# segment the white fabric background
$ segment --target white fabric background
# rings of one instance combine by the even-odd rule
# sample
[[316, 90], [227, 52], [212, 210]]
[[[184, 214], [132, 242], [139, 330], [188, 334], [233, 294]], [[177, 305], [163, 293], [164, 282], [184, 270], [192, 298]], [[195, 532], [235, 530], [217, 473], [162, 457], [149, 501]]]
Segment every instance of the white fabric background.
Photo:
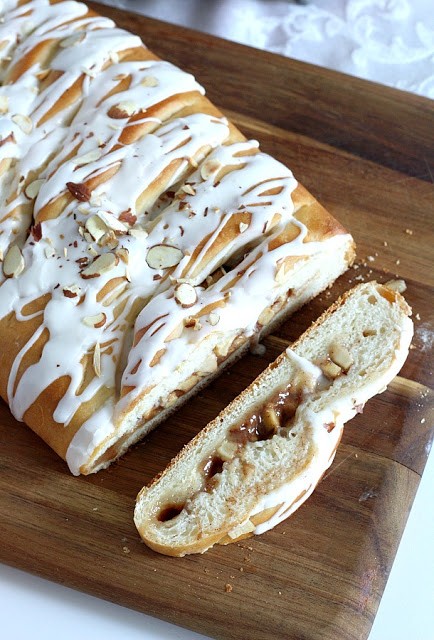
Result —
[[392, 86], [434, 99], [434, 0], [311, 0], [306, 4], [280, 0], [99, 0], [105, 3], [125, 8], [146, 15], [211, 33], [232, 40]]

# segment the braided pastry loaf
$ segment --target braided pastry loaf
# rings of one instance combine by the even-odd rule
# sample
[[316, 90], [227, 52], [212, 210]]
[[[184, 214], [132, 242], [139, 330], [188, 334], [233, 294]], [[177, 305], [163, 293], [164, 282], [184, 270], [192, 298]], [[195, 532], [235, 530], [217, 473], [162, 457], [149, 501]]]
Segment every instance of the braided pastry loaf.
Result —
[[135, 512], [135, 523], [143, 539], [151, 548], [164, 554], [178, 556], [205, 551], [215, 543], [226, 544], [266, 531], [291, 515], [311, 494], [333, 460], [346, 422], [357, 414], [371, 397], [382, 392], [401, 368], [407, 356], [413, 332], [409, 307], [400, 294], [385, 286], [372, 282], [355, 287], [340, 299], [213, 421], [193, 439], [157, 478], [138, 495]]
[[0, 391], [17, 420], [23, 420], [66, 460], [73, 473], [89, 473], [103, 468], [156, 425], [264, 333], [333, 282], [354, 259], [354, 242], [338, 222], [297, 182], [287, 168], [259, 150], [256, 141], [249, 141], [209, 102], [193, 77], [152, 54], [137, 38], [77, 2], [5, 0], [0, 28], [0, 195], [2, 202], [0, 217]]

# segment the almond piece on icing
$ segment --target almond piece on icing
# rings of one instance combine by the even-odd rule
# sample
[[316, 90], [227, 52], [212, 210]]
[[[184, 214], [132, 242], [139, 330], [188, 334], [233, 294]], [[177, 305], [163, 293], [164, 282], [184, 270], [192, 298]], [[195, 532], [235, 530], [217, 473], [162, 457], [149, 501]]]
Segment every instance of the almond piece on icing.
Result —
[[180, 249], [174, 246], [163, 244], [158, 244], [151, 247], [150, 248], [147, 253], [146, 260], [149, 267], [153, 269], [165, 269], [173, 267], [180, 263], [184, 254]]
[[197, 301], [197, 294], [196, 290], [192, 285], [185, 283], [181, 283], [176, 286], [174, 290], [175, 298], [176, 302], [184, 308], [188, 308], [193, 306]]
[[84, 324], [89, 327], [98, 328], [102, 327], [105, 324], [106, 320], [106, 314], [102, 312], [91, 316], [87, 316], [82, 319], [83, 324]]
[[67, 182], [66, 185], [67, 188], [73, 197], [79, 201], [86, 202], [90, 200], [91, 196], [91, 192], [89, 188], [85, 184], [79, 183]]
[[103, 220], [97, 215], [92, 215], [86, 220], [85, 227], [91, 237], [91, 241], [98, 241], [108, 230], [108, 228]]
[[140, 84], [146, 86], [150, 87], [154, 87], [159, 85], [159, 81], [158, 80], [155, 76], [151, 75], [146, 75], [143, 79]]
[[117, 119], [121, 119], [126, 118], [131, 116], [135, 113], [137, 109], [137, 105], [134, 101], [126, 100], [127, 101], [122, 101], [112, 106], [109, 110], [107, 114], [110, 118]]
[[119, 263], [119, 257], [112, 253], [104, 253], [97, 258], [87, 267], [81, 272], [81, 276], [85, 279], [89, 279], [91, 278], [98, 277], [107, 272]]
[[16, 277], [20, 275], [24, 269], [25, 265], [24, 258], [21, 251], [17, 245], [12, 245], [7, 252], [4, 259], [3, 266], [3, 272], [6, 277]]
[[213, 326], [217, 325], [220, 319], [220, 317], [217, 313], [213, 312], [212, 312], [209, 314], [208, 321], [211, 326]]
[[81, 294], [81, 289], [78, 285], [74, 284], [72, 285], [63, 287], [63, 295], [68, 298], [75, 298], [80, 296]]
[[218, 160], [214, 159], [207, 159], [202, 165], [200, 169], [200, 174], [203, 180], [206, 180], [218, 171], [221, 166], [221, 164]]
[[102, 150], [99, 148], [95, 148], [87, 153], [72, 159], [71, 161], [72, 163], [80, 166], [94, 162], [100, 159], [102, 155]]
[[33, 128], [33, 123], [31, 119], [27, 116], [22, 114], [16, 114], [12, 116], [12, 121], [26, 134], [30, 134]]
[[95, 344], [93, 356], [93, 368], [96, 375], [99, 378], [101, 374], [101, 357], [100, 346], [99, 342], [96, 342]]
[[25, 189], [25, 194], [29, 199], [33, 199], [36, 198], [42, 185], [44, 184], [45, 180], [43, 179], [37, 179], [30, 183]]
[[0, 95], [0, 114], [5, 114], [8, 112], [9, 108], [9, 100], [8, 96], [6, 96]]

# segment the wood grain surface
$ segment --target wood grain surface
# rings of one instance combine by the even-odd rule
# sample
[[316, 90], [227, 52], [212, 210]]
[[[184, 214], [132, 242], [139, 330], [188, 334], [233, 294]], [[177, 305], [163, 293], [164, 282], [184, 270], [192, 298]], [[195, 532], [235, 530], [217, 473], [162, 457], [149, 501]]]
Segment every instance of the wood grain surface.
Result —
[[[429, 100], [100, 5], [94, 5], [100, 12], [115, 18], [119, 25], [139, 34], [154, 52], [193, 73], [208, 88], [208, 95], [247, 135], [260, 139], [262, 148], [290, 166], [299, 180], [352, 232], [358, 245], [358, 263], [329, 291], [313, 301], [265, 341], [266, 355], [245, 357], [116, 464], [95, 476], [73, 478], [61, 460], [29, 429], [12, 418], [5, 404], [0, 404], [0, 560], [55, 581], [220, 639], [365, 640], [368, 636], [427, 457], [432, 439], [432, 373], [434, 256], [433, 109]], [[389, 280], [397, 275], [407, 280], [406, 298], [413, 308], [416, 330], [412, 349], [404, 368], [385, 393], [369, 402], [363, 414], [348, 423], [334, 463], [311, 498], [291, 518], [265, 535], [225, 547], [216, 547], [204, 555], [175, 559], [157, 555], [142, 544], [131, 520], [136, 494], [174, 454], [270, 363], [293, 340], [342, 292], [362, 279]]]

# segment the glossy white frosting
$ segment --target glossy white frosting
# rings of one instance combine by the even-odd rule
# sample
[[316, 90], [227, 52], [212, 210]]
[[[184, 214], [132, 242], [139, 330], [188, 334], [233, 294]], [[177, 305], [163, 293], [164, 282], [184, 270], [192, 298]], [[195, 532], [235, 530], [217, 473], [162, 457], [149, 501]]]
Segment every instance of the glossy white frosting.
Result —
[[[217, 341], [219, 334], [253, 335], [260, 312], [289, 288], [287, 280], [276, 281], [276, 274], [286, 256], [307, 256], [347, 244], [349, 236], [338, 235], [322, 243], [304, 243], [307, 227], [293, 219], [292, 192], [297, 184], [290, 170], [258, 149], [255, 140], [222, 146], [230, 131], [226, 120], [199, 113], [162, 121], [145, 111], [175, 95], [203, 90], [193, 77], [164, 61], [121, 61], [127, 51], [145, 49], [138, 37], [115, 27], [110, 19], [89, 16], [85, 5], [71, 1], [50, 5], [47, 0], [34, 0], [16, 9], [14, 1], [4, 4], [0, 34], [1, 51], [0, 97], [9, 107], [0, 117], [0, 161], [4, 161], [0, 184], [0, 252], [4, 259], [12, 242], [21, 247], [25, 268], [17, 277], [7, 278], [0, 271], [0, 320], [12, 311], [20, 321], [28, 320], [24, 307], [46, 293], [51, 297], [43, 310], [35, 314], [41, 324], [15, 359], [9, 375], [8, 402], [15, 417], [21, 421], [41, 393], [59, 377], [70, 381], [53, 415], [60, 429], [70, 424], [80, 406], [105, 388], [111, 389], [108, 402], [84, 423], [72, 439], [66, 457], [72, 473], [78, 473], [104, 439], [115, 432], [116, 422], [144, 389], [171, 375], [206, 337]], [[116, 249], [101, 247], [82, 232], [92, 215], [111, 217], [117, 225]], [[94, 278], [84, 280], [78, 260], [121, 250], [128, 250], [128, 266], [120, 258], [110, 270]], [[218, 325], [213, 325], [204, 317], [200, 331], [184, 331], [179, 338], [164, 342], [174, 327], [209, 304], [220, 304]], [[149, 249], [160, 243], [178, 247], [184, 257], [172, 271], [151, 269], [146, 260]], [[18, 76], [17, 64], [44, 40], [56, 43], [47, 67], [36, 59]], [[185, 310], [174, 299], [174, 286], [180, 278], [195, 286], [198, 303]], [[102, 180], [85, 203], [69, 197], [67, 182], [82, 184], [98, 176]], [[207, 288], [200, 286], [217, 267], [245, 252], [236, 268]], [[95, 358], [96, 349], [101, 352], [101, 371], [82, 389], [83, 359]], [[20, 365], [30, 348], [48, 334], [40, 360], [21, 373]], [[295, 240], [270, 248], [291, 220], [300, 230]], [[234, 219], [240, 232], [223, 242], [213, 256], [209, 249]], [[131, 349], [127, 331], [133, 306], [138, 314], [134, 331], [144, 333]], [[58, 102], [78, 82], [81, 88], [78, 100], [60, 110]], [[163, 193], [180, 187], [188, 171], [188, 185], [181, 201]], [[26, 196], [26, 188], [36, 178], [41, 181], [35, 200]], [[132, 113], [115, 119], [109, 111], [122, 103]], [[104, 313], [103, 326], [88, 326], [85, 319]], [[127, 211], [136, 218], [132, 226], [118, 220]], [[79, 296], [66, 297], [64, 288], [80, 286]], [[166, 349], [157, 366], [149, 366], [157, 351]], [[30, 119], [31, 129], [25, 131], [15, 117]], [[176, 165], [176, 169], [160, 187], [156, 181]], [[109, 94], [126, 77], [129, 83], [121, 92]], [[122, 137], [132, 126], [137, 133], [125, 144]], [[102, 297], [101, 290], [115, 279], [115, 289]], [[45, 219], [56, 203], [62, 203], [56, 217]], [[203, 173], [206, 154], [214, 166], [213, 170]], [[42, 237], [25, 233], [33, 223]], [[137, 124], [150, 125], [146, 134], [139, 133]], [[231, 170], [217, 181], [221, 168], [231, 166]], [[154, 187], [155, 191], [141, 202], [142, 193]], [[160, 316], [163, 321], [144, 332]], [[199, 244], [202, 252], [193, 255]]]

